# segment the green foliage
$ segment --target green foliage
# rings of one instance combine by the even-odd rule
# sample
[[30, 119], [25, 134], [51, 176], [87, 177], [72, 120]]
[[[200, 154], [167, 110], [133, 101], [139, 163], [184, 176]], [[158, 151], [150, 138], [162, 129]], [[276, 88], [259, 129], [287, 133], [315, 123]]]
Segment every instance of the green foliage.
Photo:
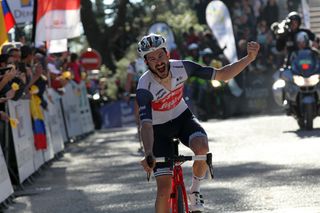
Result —
[[[184, 42], [182, 36], [183, 32], [188, 32], [188, 29], [192, 26], [198, 32], [203, 31], [207, 26], [200, 25], [196, 16], [196, 13], [193, 9], [194, 0], [186, 0], [182, 1], [180, 0], [146, 0], [135, 3], [131, 1], [127, 4], [127, 8], [124, 26], [119, 28], [124, 30], [125, 36], [121, 36], [121, 46], [116, 46], [119, 44], [111, 44], [109, 51], [113, 51], [122, 52], [124, 55], [115, 62], [117, 68], [114, 76], [107, 78], [108, 90], [108, 94], [116, 98], [117, 89], [114, 82], [119, 79], [121, 83], [121, 87], [125, 85], [128, 64], [137, 57], [136, 49], [138, 40], [144, 35], [152, 24], [156, 22], [165, 22], [170, 26], [175, 36], [175, 38], [178, 48]], [[115, 1], [112, 5], [102, 5], [100, 0], [95, 5], [95, 8], [97, 21], [101, 30], [108, 30], [108, 27], [120, 27], [115, 25], [116, 24], [116, 18], [119, 1]], [[107, 12], [104, 16], [101, 14], [101, 10]], [[117, 48], [117, 50], [113, 50], [110, 48]], [[125, 47], [127, 49], [121, 49]]]

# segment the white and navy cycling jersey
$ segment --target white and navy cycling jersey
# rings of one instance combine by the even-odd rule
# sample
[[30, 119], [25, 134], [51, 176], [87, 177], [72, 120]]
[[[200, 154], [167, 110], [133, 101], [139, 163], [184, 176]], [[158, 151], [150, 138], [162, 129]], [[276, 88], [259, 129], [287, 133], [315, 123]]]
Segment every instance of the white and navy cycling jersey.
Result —
[[153, 125], [156, 125], [165, 123], [176, 118], [184, 112], [188, 107], [186, 103], [183, 98], [183, 86], [188, 77], [195, 76], [205, 79], [214, 79], [216, 72], [216, 70], [211, 67], [205, 67], [191, 61], [185, 60], [170, 60], [170, 71], [172, 75], [171, 82], [171, 90], [167, 89], [157, 81], [155, 79], [151, 71], [149, 70], [143, 74], [140, 78], [138, 83], [136, 96], [138, 103], [141, 122], [151, 121]]

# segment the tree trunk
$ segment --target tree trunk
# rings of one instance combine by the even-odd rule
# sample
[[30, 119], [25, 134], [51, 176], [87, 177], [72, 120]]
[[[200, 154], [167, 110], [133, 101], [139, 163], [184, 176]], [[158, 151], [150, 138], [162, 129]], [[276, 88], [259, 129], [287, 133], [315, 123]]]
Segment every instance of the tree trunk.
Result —
[[[90, 47], [98, 51], [100, 54], [102, 58], [102, 63], [106, 65], [113, 73], [115, 72], [116, 68], [114, 60], [112, 56], [112, 50], [109, 49], [109, 37], [104, 37], [105, 33], [102, 33], [98, 24], [94, 13], [92, 9], [92, 4], [90, 0], [81, 0], [81, 19], [86, 37]], [[109, 31], [107, 27], [105, 31]]]

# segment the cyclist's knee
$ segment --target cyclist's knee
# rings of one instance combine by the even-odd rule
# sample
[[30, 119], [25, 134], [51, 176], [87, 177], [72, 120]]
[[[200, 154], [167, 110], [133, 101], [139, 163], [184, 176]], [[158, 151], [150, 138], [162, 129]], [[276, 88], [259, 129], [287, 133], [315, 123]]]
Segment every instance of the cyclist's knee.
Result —
[[193, 138], [190, 142], [190, 147], [194, 153], [198, 155], [205, 154], [209, 152], [209, 149], [207, 137], [197, 137]]

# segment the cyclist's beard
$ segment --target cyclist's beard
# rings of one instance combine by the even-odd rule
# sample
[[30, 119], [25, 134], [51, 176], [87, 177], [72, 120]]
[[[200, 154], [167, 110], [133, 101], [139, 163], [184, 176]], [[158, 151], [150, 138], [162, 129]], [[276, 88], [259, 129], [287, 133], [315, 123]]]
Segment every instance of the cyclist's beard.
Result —
[[159, 78], [162, 79], [164, 79], [168, 77], [169, 75], [169, 69], [170, 67], [168, 62], [168, 64], [164, 63], [161, 64], [156, 66], [155, 69], [153, 69], [148, 65], [149, 70], [155, 75]]

